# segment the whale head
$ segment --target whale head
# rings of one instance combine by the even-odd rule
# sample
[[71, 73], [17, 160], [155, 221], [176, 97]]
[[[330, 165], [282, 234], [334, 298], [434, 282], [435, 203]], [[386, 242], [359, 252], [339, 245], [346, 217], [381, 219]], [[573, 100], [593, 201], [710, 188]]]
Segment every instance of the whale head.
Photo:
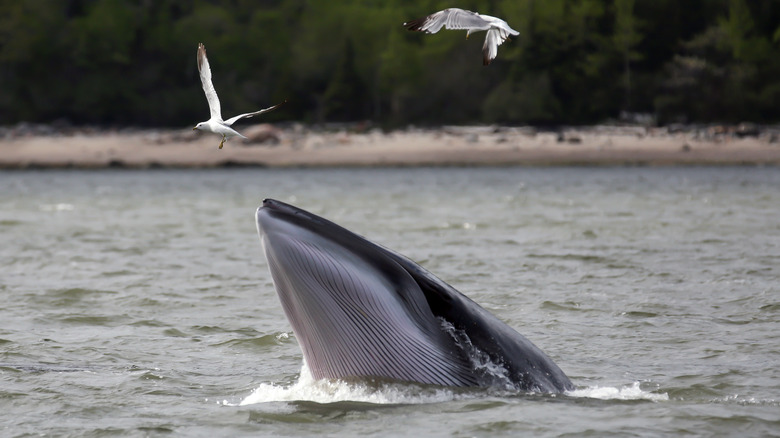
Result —
[[279, 201], [266, 200], [257, 211], [257, 225], [274, 283], [285, 313], [302, 348], [305, 360], [315, 378], [332, 378], [345, 379], [364, 377], [453, 386], [474, 386], [478, 383], [464, 354], [444, 331], [412, 276], [391, 258], [383, 257], [381, 248], [330, 221]]
[[553, 362], [528, 340], [471, 300], [406, 257], [372, 242], [326, 219], [280, 201], [266, 199], [256, 212], [257, 227], [278, 296], [303, 352], [304, 359], [315, 378], [345, 379], [372, 378], [450, 386], [490, 386], [497, 380], [474, 366], [475, 351], [504, 369], [504, 377], [514, 388], [546, 392], [558, 392], [574, 388], [571, 382]]

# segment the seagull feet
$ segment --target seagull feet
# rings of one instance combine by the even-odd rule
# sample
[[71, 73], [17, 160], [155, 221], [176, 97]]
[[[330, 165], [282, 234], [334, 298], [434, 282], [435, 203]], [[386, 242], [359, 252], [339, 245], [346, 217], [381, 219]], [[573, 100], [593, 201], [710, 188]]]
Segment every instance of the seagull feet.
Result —
[[222, 149], [224, 144], [226, 140], [227, 139], [223, 136], [218, 147], [220, 149]]

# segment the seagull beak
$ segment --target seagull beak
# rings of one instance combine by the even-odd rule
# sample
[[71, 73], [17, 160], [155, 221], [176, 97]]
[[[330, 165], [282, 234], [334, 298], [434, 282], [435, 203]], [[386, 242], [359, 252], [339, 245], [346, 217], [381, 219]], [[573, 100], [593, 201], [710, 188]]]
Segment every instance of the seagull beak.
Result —
[[195, 130], [197, 130], [197, 126], [192, 128], [193, 132]]

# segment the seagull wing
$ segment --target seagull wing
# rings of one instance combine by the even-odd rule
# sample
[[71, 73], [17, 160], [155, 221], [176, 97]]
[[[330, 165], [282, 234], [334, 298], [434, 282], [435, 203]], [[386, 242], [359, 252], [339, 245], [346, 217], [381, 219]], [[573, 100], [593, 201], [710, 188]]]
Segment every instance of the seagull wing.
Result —
[[405, 28], [414, 31], [420, 31], [428, 33], [437, 33], [442, 27], [453, 30], [472, 30], [470, 31], [485, 30], [490, 28], [490, 23], [482, 18], [477, 13], [457, 8], [448, 8], [425, 17], [404, 23]]
[[487, 33], [483, 46], [483, 65], [489, 65], [497, 55], [498, 46], [508, 39], [509, 34], [506, 30], [499, 28], [491, 28]]
[[286, 103], [286, 99], [285, 101], [281, 103], [268, 108], [253, 112], [241, 114], [233, 117], [223, 122], [227, 125], [230, 126], [237, 121], [243, 118], [248, 118], [264, 113], [271, 111], [275, 109], [285, 103]]
[[207, 99], [210, 111], [211, 118], [222, 121], [220, 102], [215, 89], [212, 83], [210, 66], [206, 54], [205, 46], [201, 43], [198, 47], [197, 58], [198, 68], [203, 89]]

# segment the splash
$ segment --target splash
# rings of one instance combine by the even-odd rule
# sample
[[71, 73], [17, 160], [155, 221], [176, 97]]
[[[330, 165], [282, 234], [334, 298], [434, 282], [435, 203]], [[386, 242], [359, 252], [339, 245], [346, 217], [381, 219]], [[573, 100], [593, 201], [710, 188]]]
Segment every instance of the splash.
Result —
[[[425, 387], [407, 384], [392, 384], [370, 385], [334, 380], [315, 380], [304, 362], [299, 378], [294, 384], [287, 386], [272, 384], [262, 384], [249, 395], [238, 403], [222, 402], [229, 406], [243, 406], [261, 403], [307, 401], [319, 403], [359, 402], [384, 405], [397, 404], [420, 404], [439, 403], [457, 400], [477, 398], [484, 396], [512, 397], [519, 395], [533, 395], [537, 393], [500, 390], [474, 391], [436, 387]], [[566, 392], [564, 396], [574, 398], [589, 398], [605, 400], [644, 400], [658, 402], [670, 400], [668, 394], [652, 392], [642, 389], [639, 381], [622, 387], [589, 387]]]
[[399, 384], [384, 384], [376, 386], [333, 380], [315, 380], [304, 362], [298, 381], [289, 386], [281, 386], [273, 384], [262, 384], [236, 406], [242, 406], [260, 403], [279, 402], [306, 401], [321, 403], [332, 403], [345, 401], [378, 404], [418, 404], [444, 402], [456, 399], [458, 396], [453, 390], [445, 388], [428, 388]]
[[[478, 398], [482, 396], [512, 397], [519, 395], [532, 395], [537, 394], [514, 391], [466, 391], [447, 388], [434, 388], [403, 384], [384, 384], [376, 386], [333, 380], [315, 380], [304, 363], [298, 380], [290, 386], [271, 384], [262, 384], [249, 395], [238, 403], [222, 402], [229, 406], [243, 406], [261, 403], [308, 401], [319, 403], [356, 402], [384, 405], [399, 404], [420, 404], [439, 403], [457, 400]], [[590, 398], [604, 400], [643, 400], [656, 402], [669, 401], [669, 394], [652, 392], [641, 389], [639, 381], [622, 387], [589, 387], [566, 392], [564, 396], [574, 398]]]
[[665, 393], [656, 393], [642, 390], [639, 382], [635, 382], [631, 385], [618, 388], [614, 387], [592, 387], [574, 390], [564, 393], [568, 396], [573, 397], [592, 398], [606, 400], [634, 400], [663, 401], [669, 401], [669, 396]]
[[500, 388], [507, 390], [513, 390], [515, 387], [510, 378], [505, 367], [499, 363], [492, 361], [489, 355], [478, 348], [474, 346], [466, 332], [462, 330], [457, 330], [454, 325], [442, 318], [439, 318], [440, 325], [445, 332], [450, 335], [460, 349], [464, 351], [473, 369], [480, 378], [491, 387]]

